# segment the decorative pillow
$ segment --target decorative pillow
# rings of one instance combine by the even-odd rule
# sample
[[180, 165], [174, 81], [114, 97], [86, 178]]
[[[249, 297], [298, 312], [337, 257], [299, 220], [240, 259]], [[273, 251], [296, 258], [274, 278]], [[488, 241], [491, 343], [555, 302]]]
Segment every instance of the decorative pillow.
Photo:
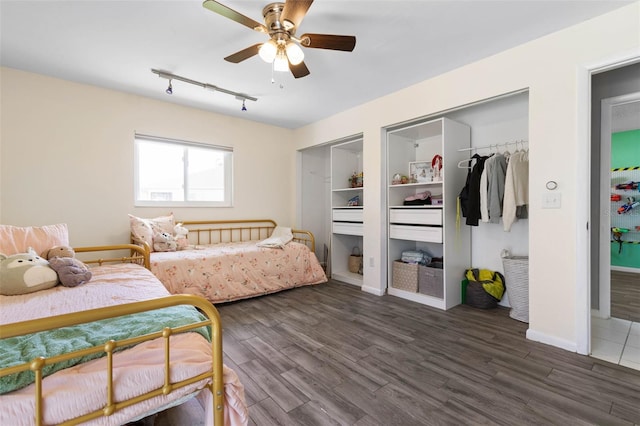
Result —
[[155, 232], [166, 232], [172, 235], [174, 226], [175, 226], [173, 213], [166, 216], [162, 216], [151, 219], [140, 218], [133, 215], [129, 214], [131, 232], [134, 242], [138, 244], [147, 243], [152, 251], [154, 250], [153, 246], [154, 244], [153, 237]]
[[30, 293], [51, 288], [57, 285], [58, 281], [58, 276], [55, 271], [50, 266], [48, 261], [38, 256], [36, 252], [30, 247], [28, 253], [20, 253], [9, 256], [0, 253], [0, 294], [5, 295], [17, 295]]
[[44, 252], [55, 246], [69, 246], [68, 228], [66, 224], [56, 224], [37, 227], [20, 227], [9, 225], [0, 225], [0, 252], [8, 256], [15, 254], [28, 252], [29, 248], [33, 248], [35, 252], [39, 254]]
[[59, 281], [63, 286], [70, 287], [74, 287], [88, 282], [92, 278], [92, 273], [86, 265], [78, 259], [71, 257], [54, 257], [49, 260], [50, 267], [57, 273]]

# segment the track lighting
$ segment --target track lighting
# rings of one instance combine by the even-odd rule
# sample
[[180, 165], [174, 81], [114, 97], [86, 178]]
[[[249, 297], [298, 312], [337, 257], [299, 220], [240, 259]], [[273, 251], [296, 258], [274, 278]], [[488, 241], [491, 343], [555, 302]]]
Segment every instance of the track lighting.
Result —
[[224, 93], [233, 96], [237, 99], [242, 101], [242, 111], [248, 111], [245, 104], [246, 100], [257, 101], [257, 98], [245, 94], [232, 91], [210, 84], [200, 82], [166, 72], [153, 69], [150, 70], [161, 78], [169, 79], [169, 84], [165, 92], [170, 95], [173, 93], [172, 84], [173, 79], [201, 87], [207, 90]]

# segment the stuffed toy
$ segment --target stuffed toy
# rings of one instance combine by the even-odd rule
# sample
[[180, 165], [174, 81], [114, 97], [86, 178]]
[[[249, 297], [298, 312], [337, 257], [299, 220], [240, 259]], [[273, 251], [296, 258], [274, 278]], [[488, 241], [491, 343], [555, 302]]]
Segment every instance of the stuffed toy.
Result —
[[63, 286], [70, 287], [74, 287], [88, 282], [92, 278], [92, 273], [86, 265], [79, 260], [72, 257], [60, 257], [56, 256], [49, 260], [50, 267], [57, 273], [59, 281]]
[[50, 260], [54, 257], [66, 257], [75, 258], [75, 252], [72, 247], [66, 246], [55, 246], [48, 250], [41, 255], [48, 260]]
[[51, 268], [48, 261], [40, 256], [30, 247], [28, 253], [21, 253], [9, 256], [0, 253], [0, 294], [5, 295], [17, 295], [30, 293], [51, 288], [57, 285], [58, 281], [58, 277], [55, 270]]
[[177, 243], [174, 237], [170, 233], [166, 232], [155, 232], [153, 239], [153, 247], [154, 251], [162, 252], [177, 251]]
[[175, 239], [177, 244], [177, 250], [183, 250], [189, 247], [189, 243], [187, 236], [189, 231], [186, 227], [184, 227], [182, 223], [178, 223], [174, 228]]

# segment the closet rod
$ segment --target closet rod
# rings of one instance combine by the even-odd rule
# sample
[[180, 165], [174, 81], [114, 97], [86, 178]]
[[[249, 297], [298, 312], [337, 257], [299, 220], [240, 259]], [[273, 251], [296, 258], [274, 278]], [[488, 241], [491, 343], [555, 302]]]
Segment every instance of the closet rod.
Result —
[[515, 141], [511, 141], [503, 143], [493, 144], [485, 146], [478, 147], [474, 147], [458, 149], [458, 152], [469, 151], [484, 149], [497, 148], [501, 146], [506, 146], [512, 144], [516, 144], [516, 145], [520, 143], [524, 144], [528, 144], [528, 140], [517, 140]]

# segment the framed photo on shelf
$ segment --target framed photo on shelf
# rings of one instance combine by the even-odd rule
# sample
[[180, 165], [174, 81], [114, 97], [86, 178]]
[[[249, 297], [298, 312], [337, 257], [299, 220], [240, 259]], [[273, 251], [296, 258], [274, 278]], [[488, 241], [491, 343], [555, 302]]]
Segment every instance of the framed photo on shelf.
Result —
[[420, 183], [431, 182], [432, 178], [431, 173], [431, 162], [419, 161], [417, 162], [409, 162], [409, 175], [412, 182]]

